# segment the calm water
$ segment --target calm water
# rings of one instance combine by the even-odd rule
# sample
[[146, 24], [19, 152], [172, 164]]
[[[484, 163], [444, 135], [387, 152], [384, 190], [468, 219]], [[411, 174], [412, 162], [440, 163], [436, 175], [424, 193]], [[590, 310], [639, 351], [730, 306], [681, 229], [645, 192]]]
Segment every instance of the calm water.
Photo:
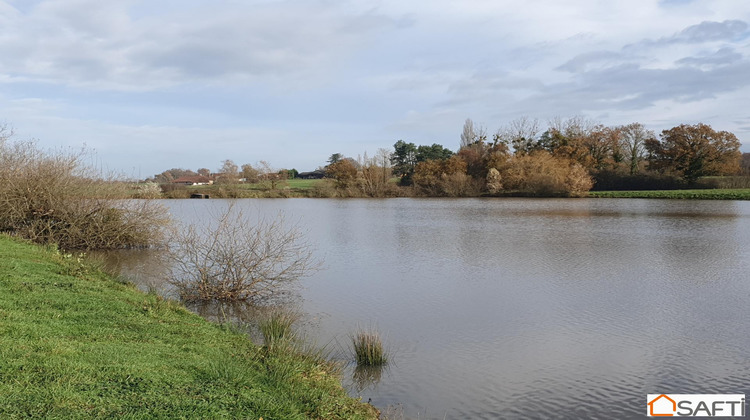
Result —
[[[283, 210], [288, 220], [299, 221], [326, 268], [299, 283], [297, 303], [305, 314], [307, 332], [322, 344], [343, 347], [357, 326], [378, 326], [393, 353], [393, 364], [374, 382], [360, 382], [350, 368], [343, 379], [350, 392], [400, 417], [425, 419], [566, 418], [641, 418], [645, 414], [647, 393], [750, 393], [750, 202], [589, 199], [564, 200], [498, 199], [396, 199], [382, 200], [266, 199], [235, 202], [254, 218], [258, 213], [272, 216]], [[229, 204], [221, 200], [165, 201], [175, 218], [197, 224]], [[127, 264], [147, 264], [136, 258]]]

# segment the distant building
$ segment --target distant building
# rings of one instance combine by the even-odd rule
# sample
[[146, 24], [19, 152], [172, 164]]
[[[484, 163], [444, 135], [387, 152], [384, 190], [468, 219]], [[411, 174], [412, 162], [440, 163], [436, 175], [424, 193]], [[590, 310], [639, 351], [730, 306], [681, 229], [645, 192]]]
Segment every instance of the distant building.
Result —
[[213, 183], [208, 177], [197, 175], [195, 176], [186, 176], [175, 179], [172, 183], [175, 184], [190, 186], [195, 185], [209, 185]]
[[303, 172], [299, 173], [297, 177], [301, 179], [321, 179], [325, 177], [325, 171], [320, 169], [317, 170], [309, 172]]

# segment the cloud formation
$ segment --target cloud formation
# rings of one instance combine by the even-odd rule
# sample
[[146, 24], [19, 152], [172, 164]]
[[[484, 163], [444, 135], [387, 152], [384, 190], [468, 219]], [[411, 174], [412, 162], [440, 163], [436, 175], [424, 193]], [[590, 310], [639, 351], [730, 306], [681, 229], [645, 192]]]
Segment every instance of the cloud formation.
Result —
[[103, 2], [95, 0], [44, 1], [24, 14], [6, 4], [2, 9], [3, 35], [0, 39], [0, 55], [8, 58], [0, 61], [0, 72], [23, 81], [39, 81], [103, 89], [148, 90], [195, 82], [218, 84], [266, 82], [265, 76], [272, 79], [331, 71], [341, 58], [367, 43], [368, 36], [381, 28], [396, 25], [389, 19], [366, 10], [351, 12], [324, 1], [291, 1], [238, 4], [220, 1], [174, 9], [162, 16], [136, 16], [132, 8], [141, 2]]
[[[0, 120], [10, 121], [19, 132], [52, 145], [91, 143], [116, 166], [131, 168], [133, 161], [152, 159], [146, 147], [161, 138], [163, 144], [188, 146], [177, 154], [182, 161], [164, 162], [164, 166], [187, 166], [203, 157], [218, 160], [242, 154], [249, 161], [268, 159], [280, 165], [313, 169], [334, 151], [350, 155], [392, 145], [397, 139], [456, 147], [463, 122], [468, 116], [492, 130], [523, 115], [544, 120], [580, 114], [611, 125], [639, 121], [658, 131], [672, 125], [702, 121], [736, 133], [746, 143], [750, 143], [750, 130], [743, 100], [750, 94], [750, 4], [729, 0], [645, 0], [636, 7], [624, 0], [606, 2], [533, 0], [521, 4], [508, 0], [425, 1], [365, 0], [306, 0], [198, 1], [0, 0]], [[140, 150], [121, 147], [137, 135], [149, 139]], [[214, 142], [221, 150], [194, 152]], [[305, 152], [295, 153], [289, 142], [297, 142]]]

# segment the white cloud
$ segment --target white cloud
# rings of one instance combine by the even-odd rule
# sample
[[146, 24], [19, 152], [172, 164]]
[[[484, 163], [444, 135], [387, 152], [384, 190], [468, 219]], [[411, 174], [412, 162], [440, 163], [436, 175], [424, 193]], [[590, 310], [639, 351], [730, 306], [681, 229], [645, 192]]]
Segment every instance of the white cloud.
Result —
[[0, 64], [0, 73], [8, 75], [24, 75], [26, 79], [104, 89], [146, 90], [197, 82], [210, 84], [257, 83], [291, 76], [318, 77], [334, 70], [356, 49], [366, 44], [368, 36], [382, 27], [394, 26], [396, 22], [366, 10], [351, 12], [324, 1], [298, 1], [239, 3], [226, 1], [193, 7], [181, 7], [167, 11], [166, 15], [133, 17], [130, 10], [141, 2], [132, 1], [115, 3], [92, 0], [44, 1], [27, 13], [22, 13], [3, 3], [2, 16], [6, 24], [0, 33], [0, 54], [6, 58]]
[[[164, 166], [210, 166], [233, 155], [253, 155], [279, 165], [312, 169], [333, 152], [353, 154], [390, 146], [398, 139], [455, 146], [465, 117], [470, 117], [493, 130], [519, 116], [546, 118], [583, 114], [613, 125], [641, 121], [658, 130], [683, 122], [705, 120], [750, 142], [750, 125], [743, 101], [750, 93], [746, 74], [750, 74], [750, 4], [734, 0], [692, 1], [671, 0], [601, 1], [418, 0], [408, 2], [392, 0], [256, 0], [252, 1], [142, 0], [103, 1], [99, 0], [0, 1], [0, 120], [9, 120], [21, 132], [51, 144], [89, 143], [116, 165], [129, 169], [136, 160]], [[208, 151], [201, 149], [208, 140], [216, 145]]]

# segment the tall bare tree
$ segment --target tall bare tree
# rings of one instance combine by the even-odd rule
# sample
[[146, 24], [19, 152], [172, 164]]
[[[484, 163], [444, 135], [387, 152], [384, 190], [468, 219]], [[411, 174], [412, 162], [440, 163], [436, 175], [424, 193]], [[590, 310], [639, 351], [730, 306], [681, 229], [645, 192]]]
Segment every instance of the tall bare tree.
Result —
[[260, 179], [259, 175], [259, 171], [250, 164], [243, 164], [241, 167], [241, 175], [247, 182], [252, 183], [257, 183]]
[[511, 145], [517, 154], [525, 154], [534, 149], [539, 131], [539, 123], [538, 119], [534, 119], [524, 116], [511, 121], [505, 128], [501, 129], [501, 138], [507, 143]]
[[647, 141], [656, 139], [654, 132], [645, 128], [642, 123], [631, 123], [631, 124], [619, 127], [621, 143], [621, 147], [624, 157], [629, 164], [631, 175], [638, 174], [640, 167], [640, 162], [643, 161], [646, 155], [646, 148], [645, 146]]
[[219, 181], [223, 183], [234, 183], [238, 182], [239, 176], [239, 168], [232, 160], [229, 159], [222, 161], [222, 166], [218, 169], [221, 174]]
[[258, 166], [260, 180], [268, 184], [271, 190], [275, 189], [282, 184], [285, 183], [288, 177], [288, 172], [276, 169], [271, 166], [269, 162], [261, 160]]
[[460, 148], [467, 147], [475, 142], [476, 138], [476, 134], [474, 130], [474, 125], [473, 121], [469, 118], [467, 118], [463, 126], [463, 130], [460, 137]]

